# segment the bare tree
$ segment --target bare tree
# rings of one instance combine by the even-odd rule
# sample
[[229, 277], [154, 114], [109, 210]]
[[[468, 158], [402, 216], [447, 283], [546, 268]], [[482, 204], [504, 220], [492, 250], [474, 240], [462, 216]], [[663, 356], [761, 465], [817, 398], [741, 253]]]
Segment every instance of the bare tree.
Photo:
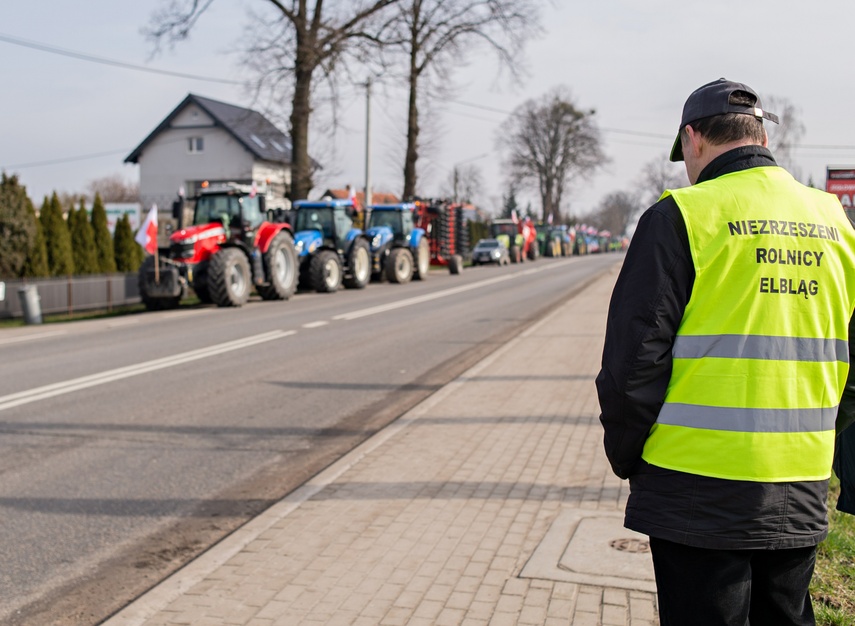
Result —
[[561, 221], [560, 208], [566, 190], [576, 179], [588, 176], [605, 163], [606, 158], [602, 150], [599, 131], [593, 119], [595, 110], [584, 111], [577, 108], [566, 88], [558, 87], [538, 100], [529, 100], [516, 109], [500, 130], [498, 142], [509, 154], [507, 164], [514, 180], [534, 188], [539, 192], [542, 203], [542, 219], [546, 222], [551, 214], [554, 224]]
[[450, 173], [443, 189], [443, 194], [452, 197], [455, 201], [470, 202], [474, 202], [475, 197], [482, 191], [483, 185], [483, 177], [481, 169], [476, 165], [472, 164], [456, 165]]
[[501, 65], [516, 75], [521, 69], [521, 51], [528, 38], [539, 30], [539, 0], [403, 0], [397, 6], [397, 18], [390, 25], [392, 30], [386, 41], [407, 60], [406, 74], [408, 82], [407, 138], [404, 165], [404, 198], [414, 197], [417, 185], [417, 164], [420, 146], [419, 95], [433, 80], [436, 85], [448, 85], [451, 71], [462, 63], [470, 52], [479, 45], [484, 45], [497, 55]]
[[[268, 36], [260, 36], [245, 50], [259, 76], [258, 91], [265, 87], [272, 90], [285, 85], [291, 99], [290, 130], [292, 145], [292, 199], [306, 198], [312, 186], [312, 162], [309, 156], [309, 126], [312, 109], [313, 81], [319, 71], [325, 76], [332, 75], [343, 56], [359, 42], [379, 41], [377, 32], [371, 29], [379, 25], [372, 20], [398, 0], [315, 0], [256, 0], [274, 11], [276, 19], [271, 22], [255, 15], [259, 32], [267, 32]], [[169, 0], [161, 10], [153, 15], [146, 35], [157, 45], [164, 41], [172, 43], [186, 39], [200, 17], [212, 4], [214, 0]]]
[[643, 167], [640, 178], [637, 184], [642, 202], [646, 207], [655, 203], [666, 189], [674, 189], [688, 186], [689, 183], [683, 163], [671, 163], [667, 154], [659, 158], [654, 159], [646, 163]]
[[778, 164], [792, 173], [794, 177], [799, 178], [801, 174], [800, 169], [794, 161], [793, 152], [794, 147], [798, 145], [802, 139], [806, 130], [801, 118], [801, 111], [787, 98], [775, 96], [769, 96], [764, 99], [763, 106], [779, 116], [780, 124], [764, 123], [769, 139], [769, 148], [773, 153]]
[[88, 183], [87, 188], [89, 197], [94, 199], [96, 194], [100, 194], [103, 202], [112, 203], [122, 203], [139, 202], [140, 198], [139, 193], [139, 187], [138, 183], [128, 182], [119, 174], [112, 175], [92, 180]]
[[622, 235], [627, 231], [627, 227], [632, 223], [637, 216], [641, 207], [638, 198], [632, 193], [625, 191], [617, 191], [609, 194], [601, 201], [598, 207], [589, 219], [598, 225], [599, 229], [606, 229], [617, 235]]

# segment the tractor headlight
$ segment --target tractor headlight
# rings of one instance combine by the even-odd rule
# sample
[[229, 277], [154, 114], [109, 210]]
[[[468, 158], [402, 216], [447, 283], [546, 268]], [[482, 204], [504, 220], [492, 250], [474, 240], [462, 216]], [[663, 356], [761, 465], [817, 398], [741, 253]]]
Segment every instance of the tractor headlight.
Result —
[[371, 248], [374, 249], [378, 248], [381, 244], [382, 242], [382, 238], [381, 234], [377, 233], [373, 238], [371, 244]]
[[301, 240], [295, 243], [295, 249], [298, 256], [302, 253], [304, 246], [304, 242]]

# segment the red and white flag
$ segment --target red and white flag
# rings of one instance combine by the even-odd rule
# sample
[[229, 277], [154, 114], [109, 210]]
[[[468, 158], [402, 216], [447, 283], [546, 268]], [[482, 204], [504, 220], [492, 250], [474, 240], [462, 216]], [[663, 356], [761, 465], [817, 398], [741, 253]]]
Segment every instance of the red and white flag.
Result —
[[149, 254], [154, 254], [157, 249], [157, 233], [158, 229], [157, 208], [156, 204], [153, 204], [147, 216], [142, 225], [139, 229], [135, 237], [135, 241], [141, 245]]
[[515, 209], [512, 209], [511, 214], [511, 218], [514, 224], [518, 224], [519, 223], [519, 219], [518, 217]]

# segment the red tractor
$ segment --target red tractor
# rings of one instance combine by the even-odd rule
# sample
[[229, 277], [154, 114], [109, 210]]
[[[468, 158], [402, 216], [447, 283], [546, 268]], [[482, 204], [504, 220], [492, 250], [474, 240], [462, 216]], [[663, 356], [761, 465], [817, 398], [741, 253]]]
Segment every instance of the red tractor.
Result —
[[436, 265], [447, 266], [451, 274], [458, 274], [462, 271], [464, 259], [469, 253], [469, 239], [467, 227], [467, 220], [464, 212], [468, 205], [453, 202], [446, 200], [416, 200], [414, 214], [416, 227], [424, 230], [428, 238], [430, 251], [431, 264]]
[[253, 286], [264, 300], [287, 300], [296, 290], [298, 275], [297, 257], [290, 224], [269, 222], [263, 190], [254, 186], [229, 183], [214, 185], [203, 184], [195, 203], [193, 224], [171, 234], [167, 253], [147, 257], [139, 271], [138, 282], [142, 301], [149, 310], [176, 308], [190, 286], [201, 301], [222, 306], [240, 306], [247, 301]]

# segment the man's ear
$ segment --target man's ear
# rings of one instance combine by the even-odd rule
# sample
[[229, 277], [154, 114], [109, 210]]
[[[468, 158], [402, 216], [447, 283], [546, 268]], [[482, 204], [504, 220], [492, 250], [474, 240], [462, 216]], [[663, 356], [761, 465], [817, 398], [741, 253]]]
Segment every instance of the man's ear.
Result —
[[683, 146], [684, 156], [687, 149], [691, 152], [692, 156], [696, 158], [700, 157], [702, 149], [702, 136], [693, 129], [691, 125], [685, 125], [685, 135], [687, 139]]
[[763, 133], [764, 137], [763, 144], [762, 144], [764, 148], [768, 148], [769, 142], [769, 140], [768, 135], [765, 128], [763, 128]]

